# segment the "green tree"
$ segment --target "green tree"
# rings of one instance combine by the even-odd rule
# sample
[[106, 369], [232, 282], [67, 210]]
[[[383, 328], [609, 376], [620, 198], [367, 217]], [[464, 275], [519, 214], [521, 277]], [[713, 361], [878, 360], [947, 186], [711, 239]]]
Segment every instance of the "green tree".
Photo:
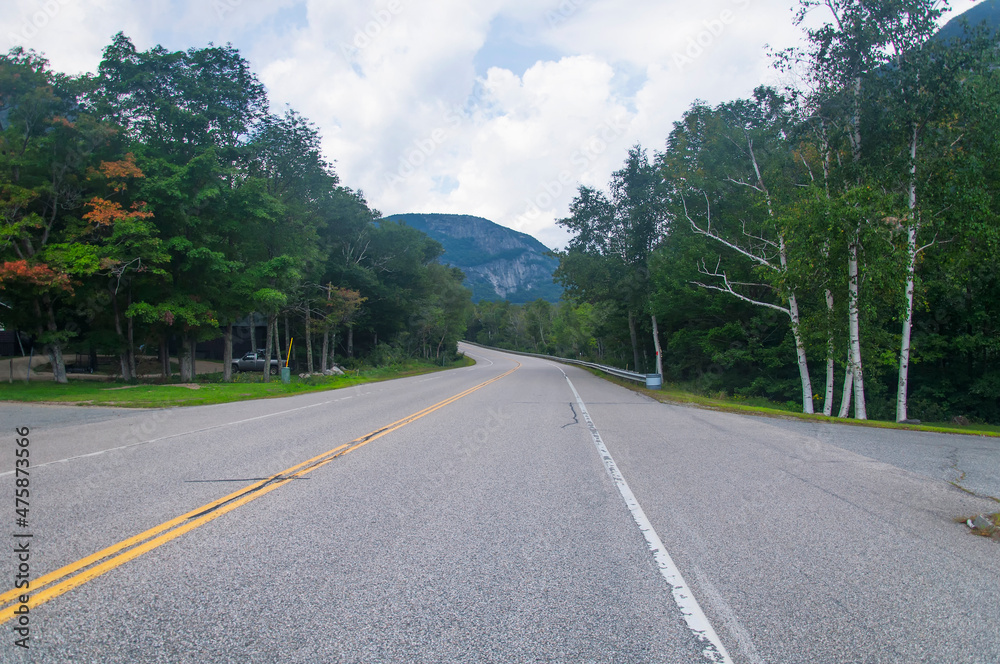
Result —
[[[589, 187], [580, 188], [570, 207], [571, 216], [556, 222], [574, 234], [565, 251], [559, 255], [560, 263], [556, 275], [571, 296], [588, 302], [617, 301], [621, 303], [627, 319], [634, 364], [637, 372], [643, 364], [638, 339], [639, 316], [648, 313], [648, 257], [665, 235], [667, 222], [657, 168], [651, 164], [644, 150], [638, 145], [630, 149], [624, 166], [613, 174], [610, 184], [611, 197]], [[655, 314], [652, 320], [655, 329]]]

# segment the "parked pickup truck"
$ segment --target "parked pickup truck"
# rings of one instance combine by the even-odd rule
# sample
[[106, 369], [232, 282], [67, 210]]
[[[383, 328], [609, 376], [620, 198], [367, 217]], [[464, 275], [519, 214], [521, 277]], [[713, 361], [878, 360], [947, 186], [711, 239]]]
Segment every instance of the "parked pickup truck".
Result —
[[[262, 350], [257, 352], [248, 352], [241, 358], [232, 362], [232, 369], [234, 373], [243, 372], [262, 372], [264, 368], [265, 358], [266, 352]], [[270, 363], [270, 375], [278, 375], [281, 364], [278, 359], [272, 359]]]

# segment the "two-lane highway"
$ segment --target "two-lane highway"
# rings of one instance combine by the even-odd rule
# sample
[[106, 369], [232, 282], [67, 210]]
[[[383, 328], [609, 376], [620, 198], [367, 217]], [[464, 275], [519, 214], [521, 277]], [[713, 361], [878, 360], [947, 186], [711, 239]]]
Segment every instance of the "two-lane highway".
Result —
[[[288, 399], [162, 411], [104, 411], [41, 407], [0, 405], [5, 428], [32, 428], [32, 579], [47, 584], [30, 604], [30, 650], [15, 647], [13, 631], [0, 644], [0, 662], [708, 662], [1000, 662], [997, 543], [970, 536], [951, 518], [996, 507], [945, 484], [838, 447], [835, 442], [758, 419], [666, 406], [570, 367], [469, 347], [476, 367]], [[18, 561], [0, 556], [11, 589]], [[4, 474], [0, 486], [14, 491], [14, 475]], [[691, 615], [703, 609], [707, 633]], [[13, 451], [0, 469], [13, 469]], [[677, 567], [665, 570], [664, 553]]]

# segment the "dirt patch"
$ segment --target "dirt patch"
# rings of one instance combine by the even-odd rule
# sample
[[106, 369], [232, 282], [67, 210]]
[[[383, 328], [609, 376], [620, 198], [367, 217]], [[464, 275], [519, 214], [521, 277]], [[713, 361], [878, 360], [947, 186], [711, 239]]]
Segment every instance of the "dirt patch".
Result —
[[186, 384], [175, 384], [163, 385], [160, 387], [180, 387], [189, 389], [193, 390], [197, 390], [202, 389], [200, 385], [192, 383], [188, 383]]
[[129, 386], [124, 386], [109, 388], [102, 388], [102, 391], [108, 391], [121, 390], [132, 389], [140, 386], [138, 385], [127, 385]]

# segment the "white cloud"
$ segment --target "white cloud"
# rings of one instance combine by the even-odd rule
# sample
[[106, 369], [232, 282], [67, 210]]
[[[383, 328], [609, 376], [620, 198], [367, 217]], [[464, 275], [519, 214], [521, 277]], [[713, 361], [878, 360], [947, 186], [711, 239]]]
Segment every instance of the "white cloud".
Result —
[[[633, 0], [626, 4], [613, 0], [373, 0], [362, 2], [341, 0], [13, 0], [5, 10], [7, 29], [0, 32], [0, 48], [22, 45], [46, 53], [55, 69], [71, 73], [94, 71], [111, 36], [122, 29], [141, 50], [160, 43], [172, 50], [231, 42], [249, 59], [268, 89], [275, 112], [289, 105], [315, 122], [324, 136], [324, 148], [347, 186], [363, 189], [371, 203], [386, 213], [438, 211], [481, 215], [534, 235], [552, 246], [565, 244], [565, 235], [553, 222], [566, 214], [578, 184], [603, 187], [636, 141], [651, 151], [662, 148], [673, 124], [695, 99], [716, 103], [747, 94], [759, 83], [778, 80], [764, 57], [765, 43], [780, 49], [798, 42], [802, 31], [791, 23], [796, 0]], [[492, 65], [503, 64], [526, 71], [513, 71]]]

